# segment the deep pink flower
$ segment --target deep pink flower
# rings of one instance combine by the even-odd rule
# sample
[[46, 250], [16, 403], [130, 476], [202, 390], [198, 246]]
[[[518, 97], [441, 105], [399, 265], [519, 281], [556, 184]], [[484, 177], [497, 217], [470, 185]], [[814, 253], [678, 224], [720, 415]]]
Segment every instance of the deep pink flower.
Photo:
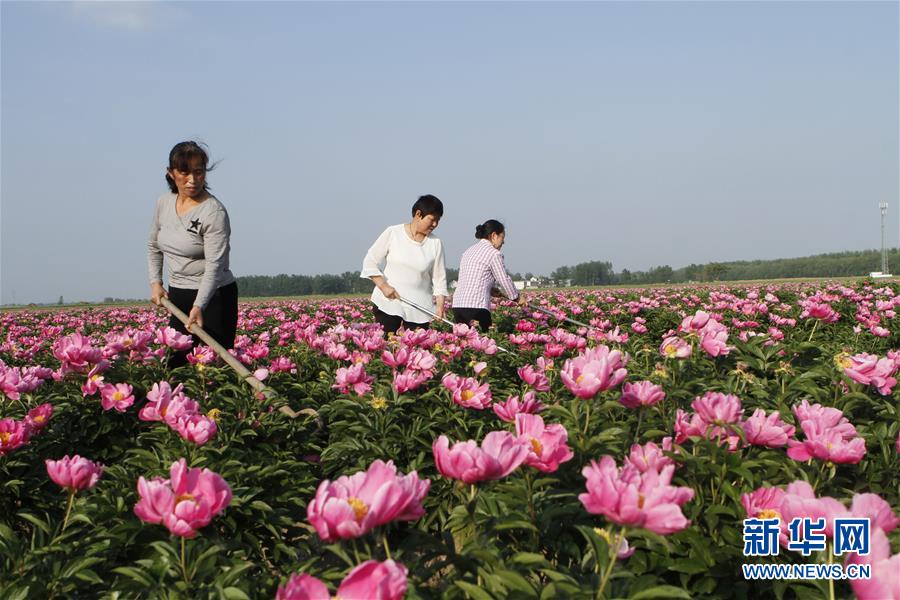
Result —
[[352, 600], [356, 599], [365, 600], [401, 600], [407, 592], [407, 577], [408, 571], [405, 566], [392, 560], [381, 562], [370, 560], [362, 563], [356, 567], [345, 577], [337, 591], [337, 598]]
[[809, 483], [802, 480], [797, 480], [787, 486], [780, 505], [782, 538], [782, 543], [787, 544], [788, 526], [793, 519], [809, 517], [814, 520], [821, 518], [826, 519], [825, 535], [829, 538], [833, 536], [833, 522], [835, 518], [843, 518], [849, 516], [849, 512], [841, 502], [831, 497], [817, 497]]
[[740, 400], [737, 396], [715, 392], [707, 392], [701, 397], [697, 397], [692, 403], [692, 407], [697, 412], [689, 417], [681, 408], [676, 411], [675, 431], [676, 435], [675, 442], [680, 444], [690, 437], [700, 437], [728, 444], [730, 450], [736, 450], [740, 444], [740, 437], [734, 430], [739, 427], [743, 411]]
[[559, 424], [545, 425], [540, 415], [521, 413], [516, 416], [516, 432], [519, 438], [530, 446], [530, 451], [525, 460], [526, 464], [546, 473], [551, 473], [556, 471], [561, 463], [571, 460], [575, 456], [567, 444], [567, 431], [563, 425]]
[[540, 412], [546, 407], [538, 400], [537, 400], [533, 391], [527, 391], [522, 397], [521, 402], [519, 396], [511, 396], [504, 402], [497, 402], [492, 405], [493, 410], [502, 421], [513, 423], [516, 419], [516, 415], [520, 413], [533, 414]]
[[634, 383], [625, 383], [622, 389], [622, 393], [619, 400], [621, 404], [628, 408], [637, 408], [641, 406], [648, 406], [653, 405], [661, 401], [665, 398], [665, 393], [661, 387], [649, 381], [642, 381]]
[[617, 350], [610, 350], [605, 344], [588, 350], [573, 359], [567, 359], [559, 375], [567, 388], [578, 398], [587, 399], [593, 398], [599, 391], [612, 389], [620, 384], [628, 374], [625, 368], [630, 357]]
[[101, 349], [93, 347], [89, 338], [79, 333], [75, 333], [58, 339], [54, 342], [52, 351], [54, 355], [61, 363], [61, 371], [63, 375], [70, 372], [83, 373], [89, 371], [91, 366], [100, 363], [103, 358]]
[[645, 528], [658, 534], [665, 535], [685, 529], [690, 523], [681, 512], [681, 506], [693, 497], [695, 491], [686, 487], [670, 486], [674, 465], [665, 466], [658, 474], [655, 470], [641, 472], [629, 465], [619, 469], [611, 456], [603, 456], [599, 463], [592, 461], [582, 472], [586, 479], [587, 492], [578, 496], [587, 511], [594, 514], [602, 514], [616, 524]]
[[792, 439], [788, 441], [788, 457], [798, 461], [805, 461], [814, 458], [835, 463], [857, 464], [866, 453], [865, 440], [857, 435], [855, 428], [838, 409], [822, 407], [819, 403], [810, 406], [806, 400], [794, 407], [793, 412], [800, 422], [800, 427], [803, 431], [806, 439], [802, 441]]
[[704, 311], [698, 310], [695, 315], [683, 319], [678, 331], [687, 333], [700, 331], [710, 320], [710, 315]]
[[31, 430], [25, 422], [16, 420], [11, 418], [0, 419], [0, 457], [28, 443], [31, 435]]
[[318, 579], [308, 574], [292, 574], [286, 584], [278, 587], [276, 594], [276, 600], [331, 600], [331, 595], [326, 585]]
[[870, 523], [873, 528], [879, 528], [888, 534], [895, 529], [900, 522], [900, 518], [896, 517], [891, 507], [882, 497], [877, 494], [871, 493], [863, 493], [853, 495], [850, 511], [850, 514], [854, 517], [870, 519]]
[[30, 410], [29, 410], [25, 419], [26, 426], [30, 428], [32, 434], [39, 432], [48, 426], [54, 410], [52, 403], [44, 403]]
[[101, 405], [104, 410], [114, 409], [119, 412], [125, 412], [127, 408], [133, 405], [135, 399], [133, 393], [133, 389], [131, 385], [124, 383], [106, 384], [101, 387]]
[[392, 461], [384, 462], [377, 459], [367, 470], [358, 472], [351, 476], [343, 476], [332, 482], [326, 479], [320, 483], [315, 497], [309, 504], [307, 510], [308, 519], [325, 542], [358, 537], [378, 526], [397, 520], [410, 521], [420, 518], [424, 513], [422, 502], [430, 487], [430, 480], [420, 480], [415, 470], [406, 475], [399, 474]]
[[104, 384], [104, 378], [102, 374], [105, 370], [105, 365], [102, 363], [93, 367], [88, 374], [85, 382], [81, 388], [83, 396], [92, 396], [98, 392]]
[[417, 389], [431, 377], [430, 373], [414, 370], [407, 370], [403, 371], [394, 371], [392, 386], [399, 395], [407, 391], [413, 391]]
[[539, 370], [531, 365], [527, 365], [518, 369], [517, 372], [522, 381], [527, 385], [533, 388], [537, 391], [544, 392], [549, 391], [550, 387], [548, 377], [544, 374], [543, 369]]
[[788, 439], [795, 434], [795, 427], [785, 423], [780, 419], [779, 411], [775, 411], [766, 417], [765, 409], [756, 409], [751, 417], [745, 420], [742, 425], [748, 444], [775, 448], [787, 445]]
[[711, 357], [724, 356], [730, 354], [730, 349], [727, 345], [728, 331], [727, 327], [714, 320], [709, 320], [705, 326], [699, 331], [701, 348]]
[[206, 468], [189, 468], [183, 458], [171, 465], [170, 479], [154, 478], [148, 481], [143, 477], [139, 478], [137, 488], [140, 498], [134, 509], [135, 514], [142, 520], [149, 523], [163, 524], [176, 536], [191, 538], [195, 537], [199, 529], [209, 524], [214, 516], [222, 512], [230, 503], [232, 496], [232, 490], [222, 477]]
[[493, 431], [486, 435], [480, 447], [474, 440], [457, 442], [451, 447], [448, 438], [442, 434], [433, 444], [433, 452], [436, 466], [439, 472], [446, 477], [459, 480], [469, 484], [498, 479], [505, 477], [527, 459], [530, 450], [528, 446], [510, 433], [505, 431]]
[[[370, 560], [362, 563], [356, 567], [344, 578], [337, 591], [335, 599], [348, 600], [402, 600], [407, 590], [407, 570], [405, 566], [392, 560], [381, 562]], [[316, 578], [307, 574], [292, 574], [287, 583], [279, 587], [276, 594], [276, 600], [331, 600], [331, 596], [326, 585]]]
[[199, 413], [194, 412], [180, 414], [172, 427], [184, 439], [198, 445], [203, 445], [209, 441], [217, 433], [217, 425], [215, 420]]
[[103, 464], [89, 460], [78, 455], [64, 457], [58, 460], [45, 460], [47, 472], [51, 479], [63, 488], [73, 493], [77, 491], [94, 487], [102, 475], [104, 468]]

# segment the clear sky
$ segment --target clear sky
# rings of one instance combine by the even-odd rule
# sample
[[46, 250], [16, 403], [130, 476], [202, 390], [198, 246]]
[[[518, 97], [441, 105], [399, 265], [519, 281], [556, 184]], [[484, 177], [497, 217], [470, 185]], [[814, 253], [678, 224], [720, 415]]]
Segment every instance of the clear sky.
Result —
[[146, 239], [155, 199], [166, 189], [163, 177], [169, 148], [183, 139], [202, 139], [219, 162], [209, 181], [232, 218], [232, 268], [236, 275], [358, 271], [367, 248], [386, 226], [404, 221], [415, 198], [430, 192], [445, 201], [445, 217], [435, 233], [445, 242], [448, 266], [456, 266], [478, 223], [493, 217], [507, 224], [506, 260], [509, 270], [549, 274], [557, 266], [609, 259], [615, 270], [727, 260], [785, 257], [880, 246], [879, 201], [889, 201], [889, 245], [897, 246], [899, 209], [900, 5], [896, 2], [663, 2], [493, 3], [0, 2], [0, 6], [2, 57], [0, 303], [147, 296]]

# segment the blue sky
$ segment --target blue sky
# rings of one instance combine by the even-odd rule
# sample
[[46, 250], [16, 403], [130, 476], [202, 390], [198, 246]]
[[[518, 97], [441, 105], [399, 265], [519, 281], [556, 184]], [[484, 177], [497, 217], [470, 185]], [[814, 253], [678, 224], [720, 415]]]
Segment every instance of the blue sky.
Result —
[[496, 217], [508, 226], [506, 257], [509, 270], [540, 273], [587, 260], [610, 260], [616, 270], [723, 260], [783, 257], [878, 247], [880, 239], [879, 201], [889, 201], [889, 244], [897, 245], [900, 208], [900, 78], [900, 4], [893, 2], [428, 3], [0, 2], [0, 119], [0, 269], [0, 303], [146, 296], [146, 236], [155, 199], [165, 188], [163, 172], [170, 147], [183, 139], [202, 139], [219, 163], [209, 180], [232, 217], [232, 267], [236, 275], [357, 271], [367, 248], [386, 226], [404, 221], [416, 196], [430, 192], [445, 201], [445, 217], [438, 229], [452, 267], [472, 240], [475, 224]]

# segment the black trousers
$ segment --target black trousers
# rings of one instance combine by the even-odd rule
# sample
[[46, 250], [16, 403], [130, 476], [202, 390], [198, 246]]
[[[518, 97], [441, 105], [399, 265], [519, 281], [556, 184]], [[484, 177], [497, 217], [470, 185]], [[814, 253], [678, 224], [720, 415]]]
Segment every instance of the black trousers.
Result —
[[474, 320], [479, 324], [481, 331], [486, 331], [492, 326], [492, 318], [489, 310], [480, 308], [452, 308], [455, 323], [463, 323], [471, 325]]
[[[233, 348], [236, 336], [238, 313], [238, 290], [236, 282], [216, 289], [206, 308], [202, 310], [203, 320], [203, 329], [220, 344], [227, 349]], [[189, 314], [198, 293], [197, 289], [185, 289], [169, 287], [168, 294], [170, 301], [186, 314]], [[187, 351], [174, 353], [169, 360], [168, 367], [175, 368], [187, 364]], [[169, 325], [183, 334], [190, 335], [180, 320], [173, 316], [169, 320]], [[197, 337], [192, 335], [195, 346], [204, 343]]]
[[391, 332], [396, 333], [402, 326], [408, 329], [430, 329], [430, 323], [416, 323], [405, 321], [402, 317], [388, 314], [380, 310], [377, 306], [373, 304], [373, 312], [375, 321], [382, 326], [386, 334]]

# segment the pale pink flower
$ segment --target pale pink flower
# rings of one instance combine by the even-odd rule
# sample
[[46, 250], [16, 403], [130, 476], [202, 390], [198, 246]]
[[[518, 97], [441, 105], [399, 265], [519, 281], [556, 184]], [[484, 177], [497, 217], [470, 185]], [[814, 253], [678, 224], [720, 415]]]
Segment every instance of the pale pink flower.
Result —
[[199, 413], [194, 412], [180, 414], [172, 427], [184, 439], [198, 445], [203, 445], [209, 441], [217, 433], [217, 425], [215, 420]]
[[692, 347], [690, 343], [676, 336], [665, 337], [659, 349], [660, 354], [667, 358], [674, 358], [683, 359], [692, 355]]
[[[407, 589], [407, 570], [405, 566], [392, 560], [381, 562], [370, 560], [362, 563], [353, 569], [344, 579], [338, 589], [335, 598], [345, 600], [400, 600], [405, 596]], [[331, 596], [326, 585], [316, 578], [307, 574], [292, 574], [287, 583], [279, 587], [276, 594], [276, 600], [331, 600]]]
[[453, 402], [466, 408], [472, 408], [478, 410], [482, 410], [488, 408], [492, 403], [492, 395], [490, 391], [490, 387], [488, 383], [480, 383], [477, 379], [466, 377], [461, 377], [452, 373], [446, 373], [442, 379], [442, 383], [451, 393]]
[[401, 372], [394, 371], [392, 386], [399, 395], [407, 391], [413, 391], [417, 389], [423, 384], [432, 376], [426, 372], [411, 370], [406, 370]]
[[889, 395], [898, 381], [893, 376], [898, 368], [895, 360], [889, 357], [881, 358], [877, 356], [865, 353], [861, 353], [854, 356], [849, 357], [850, 366], [844, 368], [844, 373], [853, 380], [864, 385], [870, 385], [876, 388], [881, 395]]
[[518, 369], [517, 372], [521, 380], [527, 385], [540, 392], [546, 392], [550, 390], [549, 380], [545, 374], [543, 369], [537, 369], [531, 365], [527, 365]]
[[185, 335], [170, 327], [161, 327], [156, 330], [154, 342], [160, 345], [164, 345], [176, 351], [183, 351], [193, 347], [193, 340], [191, 336]]
[[331, 387], [337, 389], [343, 394], [349, 393], [351, 388], [359, 397], [365, 394], [372, 390], [371, 384], [375, 378], [367, 375], [363, 364], [356, 364], [349, 367], [338, 368], [336, 372], [336, 383]]
[[675, 465], [675, 461], [671, 458], [665, 455], [664, 451], [673, 452], [673, 442], [672, 438], [667, 436], [663, 438], [661, 447], [653, 442], [648, 442], [643, 445], [637, 444], [632, 445], [628, 456], [626, 456], [623, 465], [630, 465], [642, 473], [649, 470], [653, 470], [660, 472], [665, 467], [671, 465]]

